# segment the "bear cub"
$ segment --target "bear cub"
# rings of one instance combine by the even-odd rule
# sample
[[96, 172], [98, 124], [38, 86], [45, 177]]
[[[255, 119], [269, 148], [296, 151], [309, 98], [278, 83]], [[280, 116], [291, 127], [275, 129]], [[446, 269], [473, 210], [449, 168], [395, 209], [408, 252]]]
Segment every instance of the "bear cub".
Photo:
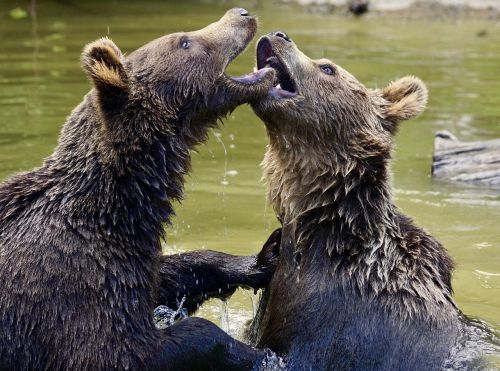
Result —
[[[270, 245], [255, 257], [238, 257], [212, 252], [193, 252], [182, 256], [160, 257], [163, 223], [168, 223], [173, 215], [173, 202], [182, 197], [184, 176], [190, 169], [190, 149], [207, 139], [208, 129], [215, 126], [218, 119], [239, 105], [250, 102], [265, 94], [271, 85], [273, 71], [268, 69], [240, 77], [229, 77], [224, 72], [227, 65], [246, 48], [256, 32], [256, 19], [243, 9], [231, 9], [218, 21], [198, 31], [177, 33], [160, 37], [125, 57], [110, 39], [102, 39], [88, 45], [82, 53], [82, 63], [94, 86], [66, 120], [56, 151], [37, 169], [16, 175], [0, 185], [0, 370], [88, 370], [131, 369], [136, 370], [251, 369], [262, 361], [266, 353], [234, 340], [210, 322], [199, 318], [187, 318], [163, 330], [155, 329], [152, 316], [154, 307], [159, 304], [174, 306], [185, 296], [190, 313], [208, 296], [229, 295], [239, 284], [257, 288], [267, 284], [274, 270], [275, 249]], [[200, 286], [191, 280], [194, 271], [200, 279]]]
[[438, 370], [445, 367], [461, 327], [460, 314], [452, 297], [451, 276], [453, 264], [445, 248], [398, 209], [393, 201], [389, 167], [394, 140], [400, 122], [413, 118], [425, 109], [428, 93], [424, 82], [410, 75], [391, 83], [383, 89], [369, 90], [348, 72], [328, 59], [314, 60], [306, 56], [284, 32], [276, 32], [261, 38], [257, 46], [257, 69], [272, 67], [277, 71], [277, 81], [266, 96], [251, 105], [266, 126], [269, 142], [263, 165], [268, 184], [268, 196], [282, 225], [280, 253], [277, 269], [260, 303], [258, 312], [248, 333], [250, 340], [259, 347], [268, 347], [285, 356], [292, 370]]

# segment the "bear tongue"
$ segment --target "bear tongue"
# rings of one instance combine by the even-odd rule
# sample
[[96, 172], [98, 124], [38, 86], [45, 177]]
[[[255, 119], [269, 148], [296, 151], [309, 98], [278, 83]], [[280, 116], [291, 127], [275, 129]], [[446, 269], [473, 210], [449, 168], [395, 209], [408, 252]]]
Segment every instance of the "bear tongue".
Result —
[[278, 85], [270, 89], [269, 93], [270, 95], [271, 96], [278, 99], [289, 98], [297, 96], [297, 93], [295, 92], [291, 92], [287, 90], [282, 89], [279, 83]]
[[246, 84], [254, 84], [260, 81], [266, 74], [271, 68], [268, 67], [257, 70], [254, 70], [254, 72], [241, 76], [233, 77], [230, 78], [235, 81]]

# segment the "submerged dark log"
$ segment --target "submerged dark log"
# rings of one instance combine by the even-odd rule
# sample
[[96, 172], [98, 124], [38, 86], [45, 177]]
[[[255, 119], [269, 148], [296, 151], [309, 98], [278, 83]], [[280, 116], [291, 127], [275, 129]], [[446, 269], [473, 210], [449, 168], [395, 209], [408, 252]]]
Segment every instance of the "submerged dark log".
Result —
[[471, 142], [461, 142], [451, 133], [447, 131], [439, 131], [435, 136], [432, 172], [433, 177], [458, 182], [500, 188], [500, 139]]

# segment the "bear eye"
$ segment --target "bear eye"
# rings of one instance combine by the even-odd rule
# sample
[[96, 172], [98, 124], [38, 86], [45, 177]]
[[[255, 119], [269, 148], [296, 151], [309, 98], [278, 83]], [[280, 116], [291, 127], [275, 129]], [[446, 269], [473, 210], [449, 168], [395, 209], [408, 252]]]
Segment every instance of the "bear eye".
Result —
[[188, 49], [191, 45], [191, 41], [186, 39], [182, 39], [184, 40], [181, 40], [180, 44], [181, 48], [186, 49]]
[[335, 70], [332, 66], [328, 65], [321, 65], [320, 67], [321, 71], [328, 75], [334, 75], [335, 71]]

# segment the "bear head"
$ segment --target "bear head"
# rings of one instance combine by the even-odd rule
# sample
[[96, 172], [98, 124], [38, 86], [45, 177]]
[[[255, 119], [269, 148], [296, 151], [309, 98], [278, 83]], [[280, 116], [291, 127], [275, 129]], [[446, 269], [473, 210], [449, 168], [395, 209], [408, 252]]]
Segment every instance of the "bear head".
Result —
[[266, 76], [273, 73], [270, 69], [239, 77], [230, 77], [224, 72], [229, 63], [245, 49], [255, 34], [257, 27], [257, 20], [244, 9], [236, 8], [230, 10], [218, 21], [198, 31], [173, 33], [151, 41], [126, 57], [110, 39], [104, 38], [88, 44], [82, 54], [82, 65], [93, 81], [95, 100], [107, 128], [119, 127], [113, 133], [119, 141], [126, 131], [123, 127], [124, 122], [141, 122], [141, 133], [146, 136], [155, 125], [161, 126], [163, 122], [168, 122], [171, 131], [186, 142], [190, 147], [206, 140], [208, 128], [215, 126], [218, 119], [242, 103], [247, 103], [263, 94], [271, 83]]
[[[284, 32], [275, 32], [260, 38], [257, 47], [257, 69], [272, 67], [277, 72], [275, 84], [266, 96], [252, 103], [253, 110], [265, 123], [270, 141], [263, 164], [269, 184], [269, 196], [280, 218], [287, 210], [295, 214], [329, 201], [324, 198], [325, 190], [334, 188], [342, 183], [343, 193], [360, 182], [360, 177], [369, 176], [385, 178], [387, 161], [390, 157], [394, 135], [400, 122], [416, 116], [424, 110], [427, 100], [427, 90], [422, 81], [409, 75], [391, 83], [383, 89], [368, 89], [347, 71], [328, 59], [313, 60], [298, 49], [294, 42]], [[317, 193], [318, 197], [304, 197]]]

